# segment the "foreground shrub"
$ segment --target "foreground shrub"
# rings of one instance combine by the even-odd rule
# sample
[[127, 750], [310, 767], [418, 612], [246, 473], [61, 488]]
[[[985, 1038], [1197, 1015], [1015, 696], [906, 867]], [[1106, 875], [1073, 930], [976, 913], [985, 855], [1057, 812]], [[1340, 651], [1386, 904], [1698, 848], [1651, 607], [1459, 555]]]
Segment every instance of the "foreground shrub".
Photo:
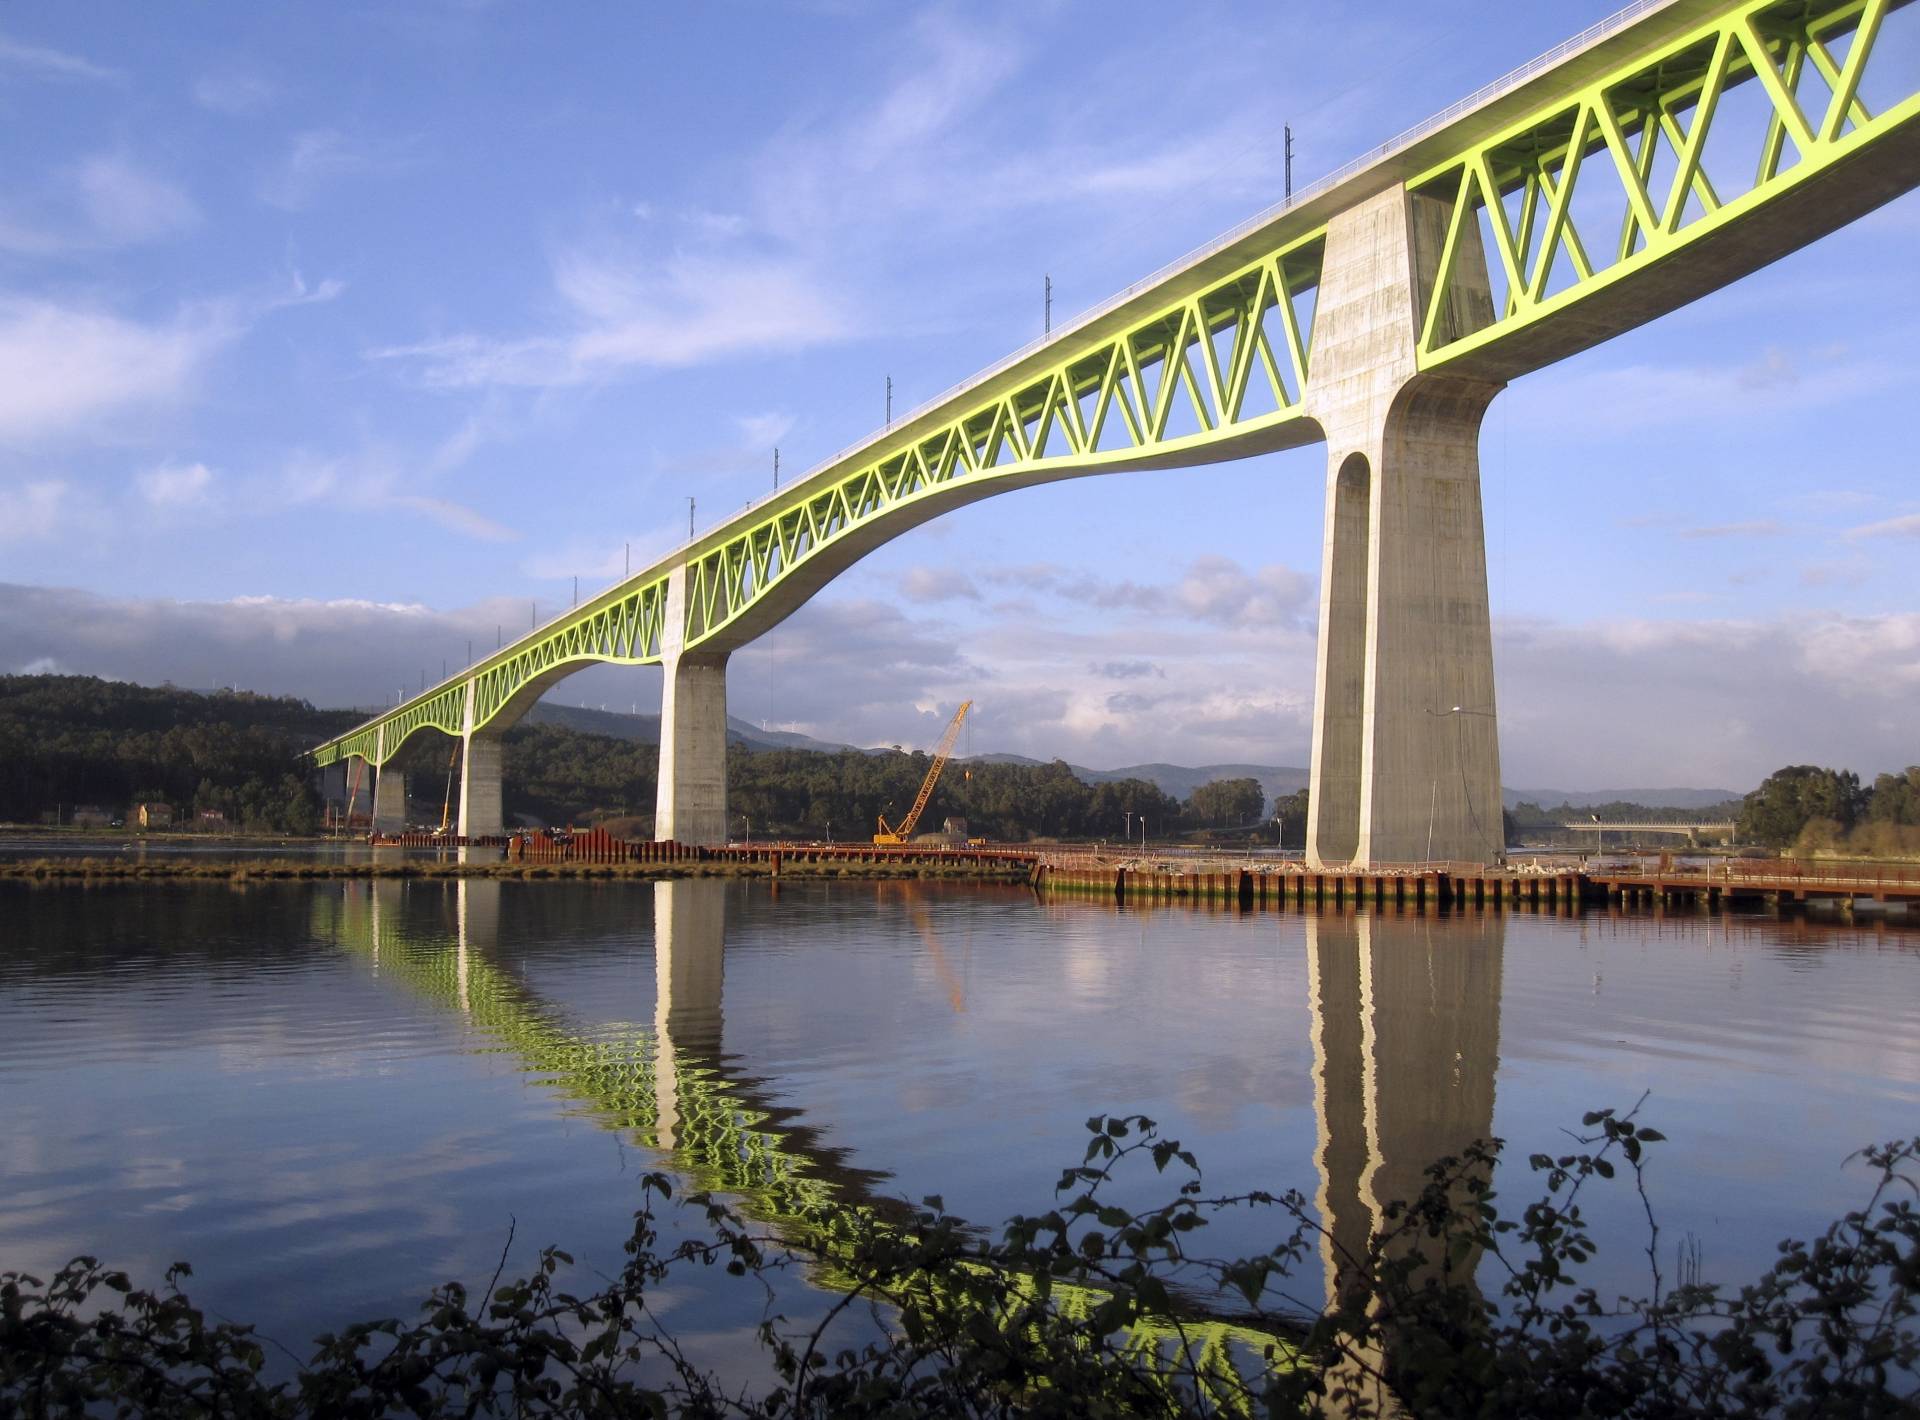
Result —
[[[49, 1280], [0, 1273], [0, 1415], [315, 1416], [542, 1415], [744, 1417], [964, 1415], [1886, 1416], [1915, 1414], [1920, 1223], [1913, 1206], [1918, 1139], [1863, 1150], [1875, 1180], [1864, 1203], [1810, 1242], [1785, 1242], [1767, 1274], [1734, 1292], [1689, 1276], [1670, 1287], [1659, 1269], [1659, 1230], [1643, 1184], [1646, 1148], [1662, 1137], [1627, 1114], [1589, 1114], [1571, 1152], [1528, 1160], [1545, 1187], [1516, 1217], [1501, 1216], [1493, 1186], [1503, 1147], [1495, 1140], [1433, 1165], [1420, 1198], [1388, 1207], [1363, 1256], [1342, 1254], [1300, 1193], [1204, 1197], [1194, 1158], [1143, 1117], [1093, 1118], [1083, 1163], [1064, 1171], [1050, 1212], [1011, 1220], [997, 1242], [968, 1227], [933, 1199], [900, 1218], [852, 1211], [802, 1236], [774, 1236], [710, 1194], [687, 1199], [702, 1225], [695, 1240], [663, 1246], [655, 1219], [672, 1194], [665, 1175], [648, 1175], [621, 1275], [589, 1294], [562, 1290], [568, 1255], [548, 1248], [531, 1276], [470, 1293], [457, 1283], [436, 1290], [413, 1321], [371, 1320], [318, 1339], [311, 1357], [286, 1379], [270, 1379], [263, 1342], [249, 1326], [210, 1321], [181, 1290], [182, 1264], [153, 1292], [83, 1256]], [[650, 1298], [676, 1271], [718, 1267], [758, 1295], [768, 1383], [756, 1390], [698, 1367], [651, 1311]], [[1605, 1300], [1578, 1278], [1599, 1247], [1581, 1214], [1582, 1191], [1618, 1178], [1645, 1206], [1649, 1292]], [[1271, 1209], [1285, 1236], [1265, 1253], [1210, 1261], [1194, 1250], [1195, 1234], [1226, 1209]], [[773, 1274], [798, 1267], [825, 1293], [819, 1316], [804, 1323], [770, 1312]], [[1182, 1179], [1171, 1202], [1139, 1212], [1110, 1203], [1120, 1173], [1150, 1168]], [[1332, 1262], [1333, 1297], [1320, 1298], [1322, 1262]]]

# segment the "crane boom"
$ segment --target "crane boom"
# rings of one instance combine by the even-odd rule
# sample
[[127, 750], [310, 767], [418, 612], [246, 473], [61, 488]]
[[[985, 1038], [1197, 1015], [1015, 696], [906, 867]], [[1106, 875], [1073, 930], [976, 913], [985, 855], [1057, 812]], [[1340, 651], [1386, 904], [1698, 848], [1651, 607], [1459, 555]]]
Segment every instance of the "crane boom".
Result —
[[912, 808], [898, 826], [890, 826], [884, 816], [880, 815], [874, 839], [875, 845], [900, 845], [910, 842], [916, 825], [931, 796], [951, 753], [971, 704], [971, 700], [962, 702], [946, 729], [935, 751], [932, 763], [920, 787]]

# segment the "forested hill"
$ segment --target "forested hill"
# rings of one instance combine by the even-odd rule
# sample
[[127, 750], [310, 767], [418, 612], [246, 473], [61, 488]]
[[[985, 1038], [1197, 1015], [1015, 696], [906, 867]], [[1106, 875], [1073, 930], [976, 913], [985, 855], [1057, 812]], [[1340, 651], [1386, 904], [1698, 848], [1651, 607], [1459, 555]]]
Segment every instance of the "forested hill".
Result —
[[307, 783], [300, 753], [360, 721], [360, 712], [318, 710], [304, 701], [239, 692], [203, 693], [171, 687], [148, 687], [86, 676], [0, 676], [0, 821], [35, 823], [50, 815], [69, 819], [77, 806], [96, 807], [118, 817], [139, 801], [168, 803], [179, 814], [216, 810], [232, 823], [308, 832], [318, 823], [319, 800]]
[[[168, 803], [181, 821], [214, 810], [231, 826], [302, 834], [318, 826], [322, 804], [303, 752], [361, 721], [362, 712], [321, 710], [298, 700], [224, 691], [207, 693], [70, 676], [0, 676], [0, 823], [70, 822], [77, 807], [124, 819], [136, 802]], [[974, 831], [1005, 841], [1036, 837], [1115, 839], [1139, 831], [1143, 815], [1154, 837], [1258, 823], [1269, 808], [1257, 780], [1221, 779], [1196, 789], [1184, 802], [1137, 778], [1089, 785], [1064, 762], [951, 765], [923, 817], [921, 829], [937, 829], [946, 816], [967, 817]], [[879, 813], [897, 820], [909, 809], [930, 761], [920, 752], [749, 748], [736, 742], [728, 759], [732, 832], [854, 838], [872, 833]], [[523, 724], [506, 735], [506, 807], [510, 817], [581, 824], [617, 818], [634, 837], [650, 833], [657, 769], [655, 745], [550, 724]], [[439, 823], [452, 767], [449, 740], [426, 733], [409, 741], [395, 765], [409, 775], [414, 822]], [[1287, 817], [1290, 842], [1304, 824], [1303, 801]]]

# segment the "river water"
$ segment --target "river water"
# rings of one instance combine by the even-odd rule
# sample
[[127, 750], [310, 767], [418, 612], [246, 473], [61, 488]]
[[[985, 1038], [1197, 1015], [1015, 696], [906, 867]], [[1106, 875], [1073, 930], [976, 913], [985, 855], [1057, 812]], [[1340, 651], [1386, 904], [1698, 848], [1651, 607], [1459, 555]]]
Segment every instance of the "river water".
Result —
[[[1200, 1157], [1208, 1192], [1299, 1188], [1345, 1241], [1362, 1242], [1381, 1202], [1417, 1189], [1424, 1163], [1484, 1135], [1512, 1141], [1503, 1200], [1532, 1197], [1525, 1155], [1562, 1149], [1585, 1109], [1635, 1104], [1666, 1134], [1648, 1173], [1669, 1277], [1678, 1245], [1697, 1250], [1707, 1278], [1743, 1282], [1767, 1264], [1779, 1237], [1812, 1232], [1863, 1197], [1858, 1146], [1920, 1131], [1920, 930], [1902, 918], [1855, 924], [1751, 916], [1126, 909], [1038, 900], [1026, 890], [879, 883], [382, 882], [0, 886], [0, 1267], [41, 1273], [88, 1252], [153, 1283], [171, 1260], [192, 1261], [194, 1299], [292, 1345], [353, 1318], [406, 1313], [438, 1281], [485, 1285], [512, 1230], [511, 1275], [552, 1242], [601, 1272], [617, 1270], [641, 1174], [658, 1168], [700, 1187], [741, 1181], [716, 1150], [750, 1139], [761, 1162], [856, 1200], [936, 1194], [982, 1223], [1048, 1207], [1060, 1166], [1079, 1161], [1089, 1114], [1144, 1111]], [[670, 1297], [684, 1331], [716, 1359], [749, 1345], [761, 1298], [709, 1273]], [[1590, 1272], [1605, 1294], [1646, 1288], [1639, 1201], [1617, 1186], [1586, 1200], [1605, 1249]], [[1221, 1219], [1203, 1250], [1220, 1256], [1277, 1242], [1282, 1225], [1267, 1214]]]

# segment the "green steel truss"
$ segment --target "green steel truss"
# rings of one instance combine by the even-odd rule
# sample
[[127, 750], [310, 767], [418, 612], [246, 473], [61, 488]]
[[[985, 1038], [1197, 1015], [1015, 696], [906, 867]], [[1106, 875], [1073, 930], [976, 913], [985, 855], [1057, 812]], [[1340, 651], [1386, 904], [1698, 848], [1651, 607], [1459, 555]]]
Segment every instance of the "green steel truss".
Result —
[[1062, 469], [1096, 471], [1260, 432], [1297, 419], [1309, 364], [1312, 300], [1319, 284], [1324, 229], [1294, 239], [1199, 292], [1176, 301], [1111, 338], [1066, 347], [1058, 361], [1013, 389], [888, 445], [867, 463], [806, 486], [791, 500], [763, 510], [689, 563], [686, 635], [689, 648], [716, 635], [805, 563], [854, 531], [957, 488]]
[[460, 676], [413, 699], [314, 751], [314, 761], [323, 766], [353, 755], [382, 764], [417, 730], [432, 729], [457, 737], [463, 732], [468, 682], [474, 685], [473, 729], [481, 729], [522, 696], [532, 695], [557, 675], [592, 663], [643, 664], [658, 662], [665, 619], [667, 577], [647, 574], [623, 583], [560, 620], [529, 635]]
[[[1886, 18], [1905, 0], [1745, 0], [1650, 56], [1616, 69], [1409, 181], [1410, 191], [1443, 201], [1451, 210], [1438, 276], [1427, 299], [1418, 348], [1420, 367], [1433, 369], [1552, 316], [1609, 285], [1675, 255], [1801, 186], [1920, 113], [1914, 74], [1889, 72], [1904, 59], [1882, 42]], [[1475, 329], [1449, 329], [1449, 300], [1476, 225], [1493, 297], [1493, 320]], [[1863, 82], [1878, 77], [1895, 101], [1872, 113], [1862, 98]]]
[[[655, 663], [666, 640], [723, 653], [768, 629], [822, 582], [891, 536], [971, 499], [1071, 474], [1205, 462], [1319, 437], [1303, 408], [1327, 221], [1348, 181], [1361, 198], [1382, 189], [1363, 164], [1313, 200], [1252, 225], [1121, 302], [968, 385], [473, 668], [317, 750], [320, 765], [352, 755], [383, 761], [420, 728], [461, 733], [469, 679], [475, 681], [473, 728], [516, 714], [553, 680], [590, 662]], [[1885, 21], [1908, 0], [1691, 0], [1706, 19], [1671, 41], [1594, 77], [1574, 65], [1525, 80], [1552, 97], [1494, 132], [1470, 110], [1378, 160], [1406, 171], [1409, 191], [1440, 206], [1440, 252], [1422, 254], [1422, 270], [1438, 269], [1418, 314], [1417, 365], [1431, 370], [1487, 352], [1490, 363], [1530, 369], [1526, 341], [1496, 346], [1755, 214], [1920, 116], [1920, 82], [1896, 70], [1913, 52], [1885, 42]], [[1471, 262], [1483, 263], [1493, 318], [1475, 326], [1454, 294], [1482, 279]], [[663, 638], [670, 575], [685, 566], [684, 624]]]

